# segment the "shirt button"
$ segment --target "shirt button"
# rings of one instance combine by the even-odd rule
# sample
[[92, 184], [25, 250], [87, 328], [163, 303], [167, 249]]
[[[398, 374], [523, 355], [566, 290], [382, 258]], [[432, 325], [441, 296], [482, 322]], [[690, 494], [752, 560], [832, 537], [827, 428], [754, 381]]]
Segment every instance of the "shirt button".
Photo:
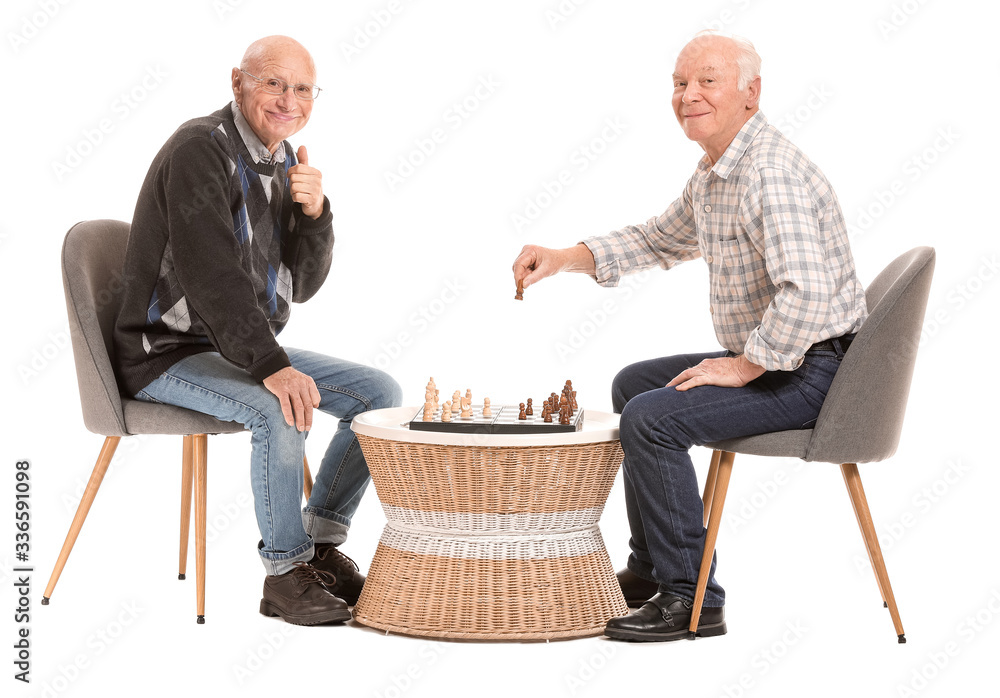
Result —
[[710, 213], [712, 210], [712, 209], [711, 205], [706, 205], [704, 206], [704, 210], [706, 213]]
[[710, 264], [714, 261], [714, 260], [713, 256], [709, 255], [706, 258], [706, 262]]
[[711, 305], [710, 308], [710, 314], [714, 315], [714, 309]]

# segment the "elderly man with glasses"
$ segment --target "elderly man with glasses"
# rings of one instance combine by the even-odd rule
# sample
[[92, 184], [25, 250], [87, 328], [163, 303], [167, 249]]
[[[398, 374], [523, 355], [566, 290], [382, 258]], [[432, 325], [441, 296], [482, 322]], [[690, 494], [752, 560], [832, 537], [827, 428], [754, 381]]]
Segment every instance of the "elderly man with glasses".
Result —
[[[367, 410], [400, 405], [401, 391], [394, 380], [379, 370], [317, 353], [282, 347], [275, 337], [288, 321], [291, 302], [305, 302], [319, 290], [330, 269], [334, 238], [329, 200], [323, 194], [321, 171], [310, 165], [304, 145], [294, 151], [287, 139], [307, 125], [317, 95], [314, 61], [302, 45], [288, 37], [272, 36], [253, 43], [232, 73], [233, 102], [208, 116], [186, 122], [170, 137], [155, 158], [143, 183], [133, 218], [124, 271], [126, 289], [114, 332], [118, 380], [124, 391], [140, 399], [175, 405], [244, 424], [251, 433], [250, 479], [261, 540], [258, 551], [267, 573], [260, 613], [304, 625], [346, 621], [365, 580], [351, 559], [339, 550], [369, 480], [368, 468], [349, 424], [354, 416]], [[301, 510], [304, 445], [315, 408], [339, 418], [339, 426], [326, 451], [307, 506]]]

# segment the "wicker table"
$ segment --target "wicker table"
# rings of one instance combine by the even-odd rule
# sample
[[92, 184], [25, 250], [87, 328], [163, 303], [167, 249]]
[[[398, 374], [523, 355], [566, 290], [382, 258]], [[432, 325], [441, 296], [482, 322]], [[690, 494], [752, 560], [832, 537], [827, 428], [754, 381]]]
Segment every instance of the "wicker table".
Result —
[[534, 640], [593, 636], [602, 633], [608, 619], [628, 612], [597, 524], [622, 458], [616, 415], [586, 410], [583, 428], [579, 432], [529, 435], [461, 434], [409, 430], [406, 425], [419, 408], [407, 407], [367, 412], [355, 418], [352, 427], [357, 434], [388, 521], [355, 611], [355, 620], [370, 627], [407, 635], [490, 640]]

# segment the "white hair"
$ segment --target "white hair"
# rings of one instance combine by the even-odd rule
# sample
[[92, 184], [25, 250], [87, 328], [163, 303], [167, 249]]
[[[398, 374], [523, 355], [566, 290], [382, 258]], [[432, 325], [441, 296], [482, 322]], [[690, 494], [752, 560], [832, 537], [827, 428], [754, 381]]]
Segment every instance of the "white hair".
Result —
[[754, 46], [749, 40], [741, 36], [712, 30], [703, 30], [695, 35], [694, 40], [707, 37], [719, 37], [727, 39], [733, 42], [737, 51], [736, 62], [739, 71], [737, 86], [740, 91], [745, 90], [754, 79], [760, 75], [761, 59]]

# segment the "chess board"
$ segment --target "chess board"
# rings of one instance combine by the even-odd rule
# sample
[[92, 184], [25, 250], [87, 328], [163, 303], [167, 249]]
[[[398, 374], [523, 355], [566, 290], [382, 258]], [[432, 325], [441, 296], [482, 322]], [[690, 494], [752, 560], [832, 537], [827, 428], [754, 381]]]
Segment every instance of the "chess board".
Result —
[[423, 406], [418, 410], [409, 424], [410, 430], [467, 433], [519, 434], [558, 433], [579, 431], [583, 426], [584, 411], [580, 408], [571, 416], [569, 425], [559, 424], [557, 413], [552, 416], [553, 422], [547, 423], [542, 420], [540, 407], [534, 407], [534, 413], [523, 420], [518, 419], [520, 406], [515, 405], [491, 406], [492, 415], [487, 417], [482, 415], [483, 405], [474, 405], [472, 407], [473, 417], [463, 419], [458, 416], [459, 412], [452, 412], [452, 422], [441, 421], [442, 408], [436, 411], [431, 421], [423, 421]]

